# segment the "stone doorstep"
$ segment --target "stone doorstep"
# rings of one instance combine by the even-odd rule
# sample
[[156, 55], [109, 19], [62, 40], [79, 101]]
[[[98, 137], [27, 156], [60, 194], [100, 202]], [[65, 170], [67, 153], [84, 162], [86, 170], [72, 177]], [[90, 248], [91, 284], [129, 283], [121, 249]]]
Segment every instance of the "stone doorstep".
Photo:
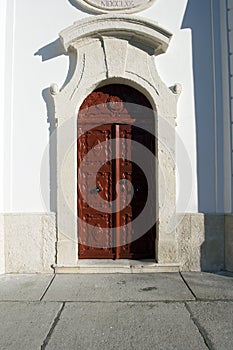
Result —
[[53, 266], [55, 273], [102, 273], [148, 273], [171, 272], [180, 272], [180, 267], [178, 263], [167, 263], [165, 264], [157, 263], [151, 260], [134, 260], [122, 259], [118, 260], [102, 259], [82, 259], [78, 261], [77, 265], [71, 266], [55, 265]]

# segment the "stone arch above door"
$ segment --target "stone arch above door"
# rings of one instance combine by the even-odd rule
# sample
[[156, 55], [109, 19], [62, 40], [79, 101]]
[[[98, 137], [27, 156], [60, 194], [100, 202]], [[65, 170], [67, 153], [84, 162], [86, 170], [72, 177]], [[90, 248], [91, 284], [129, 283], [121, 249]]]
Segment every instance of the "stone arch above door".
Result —
[[171, 34], [153, 22], [138, 17], [125, 15], [100, 15], [77, 22], [60, 33], [60, 39], [70, 59], [70, 67], [67, 78], [60, 90], [56, 84], [52, 84], [50, 90], [54, 105], [55, 116], [57, 124], [56, 138], [57, 146], [57, 229], [58, 233], [57, 248], [57, 266], [77, 266], [77, 211], [77, 189], [76, 174], [77, 162], [76, 158], [77, 150], [76, 140], [77, 136], [76, 121], [78, 111], [84, 99], [99, 86], [116, 83], [132, 86], [144, 94], [150, 102], [155, 112], [155, 120], [156, 136], [158, 140], [158, 200], [158, 216], [156, 254], [158, 263], [177, 263], [178, 255], [178, 243], [175, 231], [176, 195], [175, 187], [175, 124], [177, 100], [180, 92], [179, 84], [169, 88], [161, 80], [157, 72], [154, 57], [166, 51], [170, 40]]

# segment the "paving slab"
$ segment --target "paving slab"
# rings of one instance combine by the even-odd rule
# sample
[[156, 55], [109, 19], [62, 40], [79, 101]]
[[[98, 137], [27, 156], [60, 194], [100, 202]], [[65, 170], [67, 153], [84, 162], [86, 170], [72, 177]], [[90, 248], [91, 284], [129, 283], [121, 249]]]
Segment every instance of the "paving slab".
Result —
[[61, 307], [60, 303], [29, 302], [28, 302], [0, 302], [0, 350], [40, 350], [52, 324]]
[[188, 302], [187, 305], [191, 312], [192, 318], [198, 326], [201, 331], [204, 335], [208, 344], [210, 349], [225, 350], [233, 350], [233, 302], [229, 301], [218, 301], [212, 302], [201, 301], [199, 302]]
[[34, 274], [30, 275], [17, 275], [12, 274], [8, 275], [4, 275], [0, 276], [0, 301], [33, 301], [40, 300], [52, 279], [55, 275], [46, 275], [48, 274], [38, 275]]
[[215, 300], [233, 300], [233, 275], [225, 273], [220, 274], [192, 272], [182, 273], [185, 280], [195, 295], [198, 299]]
[[66, 304], [59, 321], [47, 345], [46, 350], [82, 349], [95, 350], [110, 350], [114, 349], [127, 350], [146, 350], [150, 349], [183, 350], [191, 349], [206, 350], [207, 348], [202, 337], [197, 329], [184, 305], [180, 303], [162, 303], [164, 302], [150, 303], [75, 303]]
[[84, 275], [82, 274], [70, 275], [72, 274], [57, 275], [46, 294], [43, 300], [58, 301], [105, 301], [109, 302], [114, 301], [141, 301], [174, 300], [178, 301], [185, 300], [193, 300], [194, 298], [178, 273], [155, 273], [150, 274], [88, 274]]

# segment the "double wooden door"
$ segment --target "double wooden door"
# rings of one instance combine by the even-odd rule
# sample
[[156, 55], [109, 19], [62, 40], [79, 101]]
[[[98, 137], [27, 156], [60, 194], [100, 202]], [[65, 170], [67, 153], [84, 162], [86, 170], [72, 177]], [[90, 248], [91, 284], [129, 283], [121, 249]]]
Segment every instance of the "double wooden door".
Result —
[[[142, 211], [148, 198], [148, 185], [146, 177], [143, 171], [135, 162], [131, 161], [132, 153], [136, 151], [135, 144], [128, 141], [137, 141], [154, 153], [155, 141], [153, 135], [142, 128], [134, 125], [135, 117], [131, 103], [136, 99], [137, 103], [149, 108], [147, 99], [137, 91], [124, 85], [110, 85], [95, 91], [87, 97], [80, 109], [78, 120], [78, 212], [79, 221], [78, 226], [79, 258], [108, 258], [113, 259], [128, 258], [132, 259], [143, 258], [155, 258], [155, 226], [141, 236], [134, 238], [135, 226], [134, 220]], [[149, 164], [151, 176], [155, 176], [154, 164]], [[151, 205], [151, 215], [155, 215], [154, 205]], [[127, 103], [130, 99], [130, 105], [127, 109]], [[141, 116], [142, 121], [145, 116]]]

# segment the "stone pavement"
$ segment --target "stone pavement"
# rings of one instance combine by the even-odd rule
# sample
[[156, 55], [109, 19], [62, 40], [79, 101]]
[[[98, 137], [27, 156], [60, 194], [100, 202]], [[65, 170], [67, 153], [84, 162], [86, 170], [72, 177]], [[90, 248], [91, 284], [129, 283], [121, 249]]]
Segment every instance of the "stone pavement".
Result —
[[227, 273], [216, 274], [206, 273], [144, 273], [140, 274], [83, 274], [37, 275], [0, 275], [0, 350], [31, 350], [37, 349], [64, 350], [82, 349], [99, 350], [116, 349], [125, 350], [138, 349], [143, 350], [156, 349], [167, 350], [171, 349], [186, 350], [198, 349], [233, 350], [233, 274]]

